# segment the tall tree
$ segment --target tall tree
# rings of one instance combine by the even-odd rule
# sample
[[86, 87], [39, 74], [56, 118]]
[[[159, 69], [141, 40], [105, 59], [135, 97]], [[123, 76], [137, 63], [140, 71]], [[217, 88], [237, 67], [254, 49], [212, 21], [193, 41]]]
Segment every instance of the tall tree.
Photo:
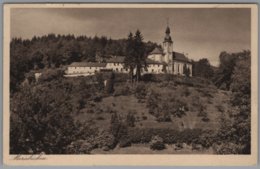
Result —
[[138, 30], [137, 30], [134, 37], [131, 31], [128, 36], [127, 43], [126, 52], [125, 63], [125, 67], [130, 69], [130, 74], [132, 82], [134, 76], [138, 82], [139, 81], [141, 77], [141, 72], [142, 68], [146, 67], [145, 48], [145, 44], [144, 44], [142, 35], [140, 31]]
[[221, 52], [219, 57], [220, 63], [220, 65], [213, 79], [214, 82], [217, 87], [224, 89], [229, 90], [231, 82], [231, 78], [238, 56], [236, 53], [231, 53], [231, 54], [224, 51], [225, 52]]
[[143, 67], [144, 69], [147, 65], [146, 64], [145, 49], [145, 46], [143, 41], [143, 37], [140, 31], [138, 30], [137, 30], [134, 37], [134, 52], [135, 50], [134, 54], [136, 67], [136, 80], [139, 81], [141, 77], [141, 71]]
[[194, 67], [194, 76], [197, 76], [209, 79], [213, 76], [214, 72], [208, 60], [209, 59], [204, 58], [202, 59], [198, 60], [200, 61], [195, 62]]
[[133, 82], [133, 71], [135, 67], [135, 62], [134, 53], [135, 55], [134, 46], [134, 38], [132, 33], [130, 32], [128, 36], [126, 48], [126, 58], [125, 56], [124, 64], [125, 68], [126, 68], [130, 69], [129, 73], [130, 72], [131, 81]]

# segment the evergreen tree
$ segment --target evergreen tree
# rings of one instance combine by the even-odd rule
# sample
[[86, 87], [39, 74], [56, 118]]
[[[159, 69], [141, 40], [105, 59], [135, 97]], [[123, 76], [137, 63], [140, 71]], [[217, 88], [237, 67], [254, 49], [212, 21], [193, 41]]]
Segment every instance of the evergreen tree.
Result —
[[130, 72], [131, 81], [133, 82], [133, 71], [135, 67], [135, 62], [134, 53], [135, 55], [134, 46], [134, 38], [132, 33], [130, 32], [128, 36], [126, 48], [126, 58], [125, 56], [124, 64], [125, 68], [126, 68], [130, 69], [129, 73]]
[[[133, 80], [133, 76], [135, 76], [136, 80], [139, 81], [141, 77], [141, 69], [145, 67], [146, 67], [145, 48], [145, 44], [144, 44], [142, 35], [140, 31], [138, 30], [137, 30], [134, 37], [133, 36], [131, 32], [130, 33], [128, 37], [127, 44], [125, 62], [125, 67], [129, 68], [130, 70], [131, 79]], [[134, 73], [135, 70], [135, 75]]]

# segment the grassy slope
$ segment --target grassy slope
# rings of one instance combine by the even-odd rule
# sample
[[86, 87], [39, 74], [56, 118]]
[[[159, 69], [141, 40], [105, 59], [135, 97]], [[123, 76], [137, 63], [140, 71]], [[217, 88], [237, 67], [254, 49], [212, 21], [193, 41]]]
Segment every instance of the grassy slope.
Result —
[[[170, 85], [164, 86], [160, 83], [147, 83], [148, 94], [151, 89], [160, 93], [166, 100], [175, 97], [175, 98], [184, 100], [188, 105], [189, 109], [186, 113], [182, 118], [172, 117], [172, 122], [157, 122], [155, 117], [148, 113], [148, 109], [146, 106], [146, 100], [139, 102], [137, 98], [133, 95], [125, 96], [119, 96], [115, 97], [111, 96], [104, 98], [101, 102], [95, 103], [94, 107], [95, 112], [90, 113], [86, 111], [90, 108], [89, 107], [82, 110], [75, 118], [83, 122], [91, 122], [92, 124], [105, 129], [108, 129], [110, 125], [110, 116], [111, 118], [110, 110], [116, 110], [123, 120], [129, 111], [137, 111], [135, 116], [137, 120], [136, 127], [155, 128], [172, 128], [181, 130], [185, 128], [191, 128], [216, 129], [218, 126], [218, 118], [221, 112], [218, 107], [222, 107], [223, 111], [227, 112], [229, 105], [228, 106], [229, 95], [227, 92], [212, 88], [209, 87], [205, 88], [188, 87], [181, 85], [175, 87]], [[207, 113], [210, 120], [209, 122], [203, 122], [197, 115], [199, 111], [196, 104], [200, 99], [200, 103], [205, 106], [205, 110]], [[188, 96], [182, 94], [188, 89]], [[148, 119], [143, 119], [146, 117]]]

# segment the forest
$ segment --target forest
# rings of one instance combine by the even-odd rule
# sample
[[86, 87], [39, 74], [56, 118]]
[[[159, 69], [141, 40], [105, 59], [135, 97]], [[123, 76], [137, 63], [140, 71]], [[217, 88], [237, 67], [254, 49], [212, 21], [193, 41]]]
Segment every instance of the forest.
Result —
[[[141, 77], [139, 82], [135, 84], [128, 84], [129, 76], [118, 74], [111, 76], [98, 74], [94, 77], [81, 77], [74, 79], [67, 79], [63, 77], [63, 72], [66, 65], [76, 61], [94, 61], [96, 55], [103, 57], [108, 57], [112, 55], [129, 56], [129, 41], [131, 35], [124, 39], [115, 40], [105, 37], [94, 37], [50, 34], [42, 37], [34, 37], [29, 40], [14, 38], [10, 44], [10, 84], [11, 102], [10, 154], [19, 153], [34, 154], [43, 152], [47, 154], [69, 154], [90, 153], [97, 148], [107, 151], [111, 151], [117, 147], [128, 147], [135, 144], [143, 144], [150, 143], [151, 150], [161, 150], [172, 144], [179, 149], [183, 148], [183, 144], [192, 146], [193, 151], [197, 149], [199, 144], [206, 149], [210, 147], [218, 154], [250, 154], [251, 149], [250, 145], [251, 91], [251, 52], [246, 50], [236, 53], [221, 52], [219, 56], [219, 67], [213, 67], [206, 57], [196, 61], [192, 61], [193, 67], [193, 77], [180, 77], [166, 74], [162, 76], [151, 75], [149, 78]], [[159, 45], [152, 42], [144, 42], [143, 38], [139, 38], [139, 42], [143, 48], [141, 53], [144, 58], [151, 51]], [[34, 70], [45, 70], [38, 82], [30, 75]], [[197, 126], [192, 126], [185, 120], [196, 119]], [[212, 122], [216, 116], [220, 118], [217, 122], [218, 129], [214, 129], [215, 123]], [[168, 125], [175, 125], [183, 129], [177, 130], [166, 127]], [[103, 86], [103, 80], [108, 77], [109, 81], [109, 86]], [[28, 84], [23, 84], [24, 80], [32, 78]], [[150, 128], [150, 123], [159, 127]], [[101, 129], [98, 126], [110, 126]], [[205, 125], [213, 127], [205, 129]], [[94, 81], [98, 83], [88, 83]], [[223, 99], [228, 98], [227, 102]]]

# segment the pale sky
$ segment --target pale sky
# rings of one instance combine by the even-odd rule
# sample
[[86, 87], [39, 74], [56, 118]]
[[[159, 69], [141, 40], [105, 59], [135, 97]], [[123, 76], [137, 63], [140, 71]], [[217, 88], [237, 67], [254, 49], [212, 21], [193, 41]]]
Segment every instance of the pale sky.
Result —
[[138, 28], [143, 35], [145, 41], [152, 41], [161, 44], [163, 40], [167, 23], [167, 18], [169, 18], [169, 24], [171, 31], [171, 35], [174, 42], [173, 47], [174, 51], [188, 53], [189, 58], [195, 60], [202, 58], [208, 58], [211, 64], [217, 66], [218, 64], [218, 57], [221, 51], [234, 52], [238, 52], [243, 50], [250, 49], [250, 9], [220, 9], [216, 8], [208, 9], [191, 9], [186, 8], [178, 9], [164, 9], [160, 8], [154, 9], [89, 9], [79, 8], [75, 9], [53, 8], [49, 9], [39, 8], [34, 9], [11, 9], [11, 37], [20, 37], [24, 39], [31, 38], [35, 35], [40, 36], [51, 33], [60, 34], [68, 34], [92, 36], [100, 36], [104, 35], [113, 39], [126, 38], [130, 31], [135, 32]]

